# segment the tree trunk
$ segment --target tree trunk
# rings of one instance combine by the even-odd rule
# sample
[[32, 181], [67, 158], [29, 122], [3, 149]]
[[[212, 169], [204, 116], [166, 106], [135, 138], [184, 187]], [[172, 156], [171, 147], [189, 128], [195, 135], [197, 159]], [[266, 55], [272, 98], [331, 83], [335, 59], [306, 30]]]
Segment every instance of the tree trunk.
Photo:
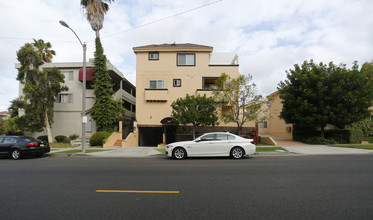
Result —
[[101, 30], [97, 30], [95, 31], [96, 35], [96, 38], [100, 38], [100, 36], [99, 31]]
[[44, 113], [44, 122], [47, 135], [48, 139], [48, 140], [49, 143], [53, 143], [53, 137], [51, 131], [51, 129], [48, 118], [48, 114], [46, 110]]
[[195, 126], [193, 124], [192, 128], [193, 136], [193, 140], [195, 140]]
[[323, 126], [321, 126], [321, 137], [324, 138], [325, 131], [325, 127]]
[[238, 121], [237, 124], [237, 135], [240, 135], [241, 133], [242, 128], [239, 123]]

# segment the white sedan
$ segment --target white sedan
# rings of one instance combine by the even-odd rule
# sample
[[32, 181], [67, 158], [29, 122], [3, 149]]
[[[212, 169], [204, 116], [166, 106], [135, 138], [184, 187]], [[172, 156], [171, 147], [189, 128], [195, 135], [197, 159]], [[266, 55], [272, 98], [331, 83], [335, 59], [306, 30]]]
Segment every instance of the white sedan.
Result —
[[173, 158], [178, 159], [183, 159], [187, 157], [196, 157], [219, 156], [230, 156], [235, 159], [239, 159], [246, 155], [250, 155], [256, 153], [256, 147], [253, 143], [253, 139], [246, 139], [228, 132], [214, 132], [212, 133], [207, 133], [197, 138], [193, 141], [187, 141], [171, 143], [166, 146], [166, 155]]

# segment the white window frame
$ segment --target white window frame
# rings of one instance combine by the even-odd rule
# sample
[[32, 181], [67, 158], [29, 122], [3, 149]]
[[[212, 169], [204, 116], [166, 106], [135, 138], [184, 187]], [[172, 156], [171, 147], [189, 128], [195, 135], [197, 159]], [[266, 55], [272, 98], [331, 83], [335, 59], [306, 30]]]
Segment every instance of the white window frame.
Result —
[[[149, 89], [165, 89], [165, 80], [149, 80]], [[155, 81], [155, 88], [154, 85], [151, 84], [154, 83]]]
[[73, 71], [61, 71], [62, 75], [63, 73], [65, 77], [65, 81], [70, 80], [68, 81], [73, 81], [74, 76]]
[[73, 94], [67, 93], [61, 93], [59, 94], [58, 95], [58, 103], [64, 104], [73, 103]]
[[149, 56], [148, 59], [151, 60], [159, 60], [159, 52], [149, 52]]

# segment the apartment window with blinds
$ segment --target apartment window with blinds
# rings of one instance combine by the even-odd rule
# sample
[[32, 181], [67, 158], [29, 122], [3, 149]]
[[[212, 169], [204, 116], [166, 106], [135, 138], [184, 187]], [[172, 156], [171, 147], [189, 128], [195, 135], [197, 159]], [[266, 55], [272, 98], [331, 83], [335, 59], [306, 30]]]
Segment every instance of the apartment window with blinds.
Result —
[[67, 81], [67, 80], [72, 81], [73, 79], [73, 71], [61, 71], [64, 76], [65, 76], [64, 80]]
[[165, 87], [165, 80], [149, 80], [149, 88], [152, 89], [164, 89]]
[[59, 93], [57, 102], [60, 103], [73, 103], [73, 94], [60, 94]]
[[195, 54], [177, 54], [177, 65], [180, 66], [195, 66]]

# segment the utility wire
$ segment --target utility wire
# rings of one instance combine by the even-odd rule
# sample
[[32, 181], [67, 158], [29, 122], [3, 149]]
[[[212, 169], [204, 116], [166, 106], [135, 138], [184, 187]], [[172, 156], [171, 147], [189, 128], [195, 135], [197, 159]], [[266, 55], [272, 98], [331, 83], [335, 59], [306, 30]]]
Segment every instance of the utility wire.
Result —
[[[175, 17], [188, 13], [195, 11], [200, 9], [217, 3], [222, 1], [224, 0], [217, 0], [212, 2], [184, 11], [170, 16], [169, 16], [153, 21], [137, 26], [134, 27], [126, 30], [120, 31], [116, 33], [110, 34], [103, 36], [99, 37], [102, 38], [107, 38], [127, 32], [146, 26], [156, 23]], [[0, 36], [0, 38], [4, 39], [21, 40], [33, 40], [29, 38], [13, 37]], [[67, 42], [71, 43], [73, 41], [63, 41], [53, 40], [56, 42]], [[87, 43], [94, 42], [94, 40], [90, 40], [92, 41], [87, 41]]]
[[101, 38], [106, 38], [110, 37], [123, 33], [131, 31], [142, 27], [146, 26], [163, 21], [181, 15], [198, 10], [205, 7], [215, 4], [224, 0], [218, 0], [213, 2], [212, 2], [198, 7], [187, 10], [173, 15], [166, 17], [153, 21], [137, 26], [134, 27], [126, 30], [120, 31], [116, 33], [106, 35]]

